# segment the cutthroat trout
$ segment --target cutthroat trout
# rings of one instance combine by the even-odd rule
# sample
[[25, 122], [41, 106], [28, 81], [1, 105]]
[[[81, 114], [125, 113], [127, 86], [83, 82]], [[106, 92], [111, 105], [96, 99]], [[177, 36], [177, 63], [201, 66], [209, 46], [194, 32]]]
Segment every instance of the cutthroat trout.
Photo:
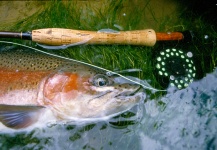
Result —
[[109, 71], [105, 69], [81, 62], [45, 52], [35, 49], [23, 47], [20, 47], [8, 50], [0, 50], [0, 122], [10, 128], [18, 129], [30, 126], [36, 123], [40, 117], [46, 114], [45, 111], [50, 111], [53, 117], [57, 121], [65, 121], [88, 120], [95, 118], [112, 117], [129, 109], [139, 102], [145, 96], [144, 92], [140, 90], [141, 86], [126, 78], [116, 73], [109, 75]]

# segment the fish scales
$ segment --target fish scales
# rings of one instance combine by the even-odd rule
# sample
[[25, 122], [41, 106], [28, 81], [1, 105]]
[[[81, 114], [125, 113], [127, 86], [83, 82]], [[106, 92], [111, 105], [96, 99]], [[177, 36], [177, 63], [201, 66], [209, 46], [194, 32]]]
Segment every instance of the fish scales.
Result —
[[[0, 51], [0, 114], [0, 121], [6, 126], [12, 128], [24, 128], [36, 123], [46, 110], [51, 112], [56, 121], [71, 121], [99, 119], [106, 117], [111, 117], [129, 109], [139, 102], [144, 96], [144, 92], [139, 90], [140, 86], [117, 74], [108, 77], [106, 70], [84, 63], [59, 57], [53, 54], [47, 54], [27, 48], [16, 49]], [[8, 114], [14, 117], [8, 118]]]
[[53, 57], [44, 55], [39, 53], [33, 52], [25, 52], [21, 50], [17, 50], [13, 52], [6, 52], [4, 51], [0, 53], [0, 57], [1, 61], [0, 67], [3, 68], [21, 70], [35, 71], [44, 70], [51, 70], [55, 69], [61, 65], [62, 65], [67, 62]]

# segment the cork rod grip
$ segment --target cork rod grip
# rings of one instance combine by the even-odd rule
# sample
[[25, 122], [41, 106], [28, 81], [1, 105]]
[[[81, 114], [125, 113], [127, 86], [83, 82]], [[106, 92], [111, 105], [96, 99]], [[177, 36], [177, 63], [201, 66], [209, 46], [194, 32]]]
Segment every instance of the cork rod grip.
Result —
[[122, 44], [139, 45], [150, 46], [154, 46], [156, 42], [156, 34], [154, 30], [150, 29], [142, 30], [128, 31], [112, 32], [94, 31], [74, 30], [70, 29], [54, 28], [46, 28], [48, 29], [43, 29], [33, 30], [32, 33], [32, 41], [43, 44], [50, 45], [65, 45], [86, 41], [85, 44]]

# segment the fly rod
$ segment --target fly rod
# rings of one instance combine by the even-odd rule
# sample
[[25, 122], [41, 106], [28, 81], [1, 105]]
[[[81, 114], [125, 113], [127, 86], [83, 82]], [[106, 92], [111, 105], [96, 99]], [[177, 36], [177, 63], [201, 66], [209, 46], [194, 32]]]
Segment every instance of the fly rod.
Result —
[[[55, 46], [66, 45], [71, 45], [76, 44], [74, 45], [85, 44], [117, 44], [126, 45], [124, 44], [134, 45], [153, 46], [155, 45], [157, 41], [176, 41], [183, 40], [186, 38], [186, 32], [167, 32], [169, 33], [156, 32], [152, 29], [139, 30], [127, 31], [116, 31], [109, 29], [103, 29], [99, 31], [94, 31], [78, 30], [59, 28], [46, 28], [44, 29], [39, 29], [33, 30], [30, 32], [12, 32], [4, 31], [0, 32], [0, 38], [15, 38], [27, 40], [31, 40], [38, 43], [42, 44]], [[188, 36], [190, 34], [188, 33], [187, 33]]]

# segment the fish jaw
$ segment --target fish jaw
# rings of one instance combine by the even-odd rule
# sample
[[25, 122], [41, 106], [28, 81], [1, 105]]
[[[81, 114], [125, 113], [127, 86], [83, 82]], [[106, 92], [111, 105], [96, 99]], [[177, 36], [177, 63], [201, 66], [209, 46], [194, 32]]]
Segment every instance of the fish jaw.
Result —
[[144, 91], [136, 92], [140, 87], [139, 85], [126, 83], [120, 84], [114, 82], [115, 80], [104, 75], [103, 76], [108, 79], [109, 84], [105, 86], [97, 86], [93, 81], [96, 75], [94, 76], [89, 74], [80, 76], [80, 75], [73, 73], [58, 73], [52, 75], [45, 80], [41, 85], [42, 89], [39, 93], [39, 97], [38, 101], [40, 105], [46, 106], [52, 110], [57, 119], [62, 120], [82, 120], [94, 118], [102, 118], [114, 115], [129, 109], [139, 102], [140, 100], [144, 98]]

